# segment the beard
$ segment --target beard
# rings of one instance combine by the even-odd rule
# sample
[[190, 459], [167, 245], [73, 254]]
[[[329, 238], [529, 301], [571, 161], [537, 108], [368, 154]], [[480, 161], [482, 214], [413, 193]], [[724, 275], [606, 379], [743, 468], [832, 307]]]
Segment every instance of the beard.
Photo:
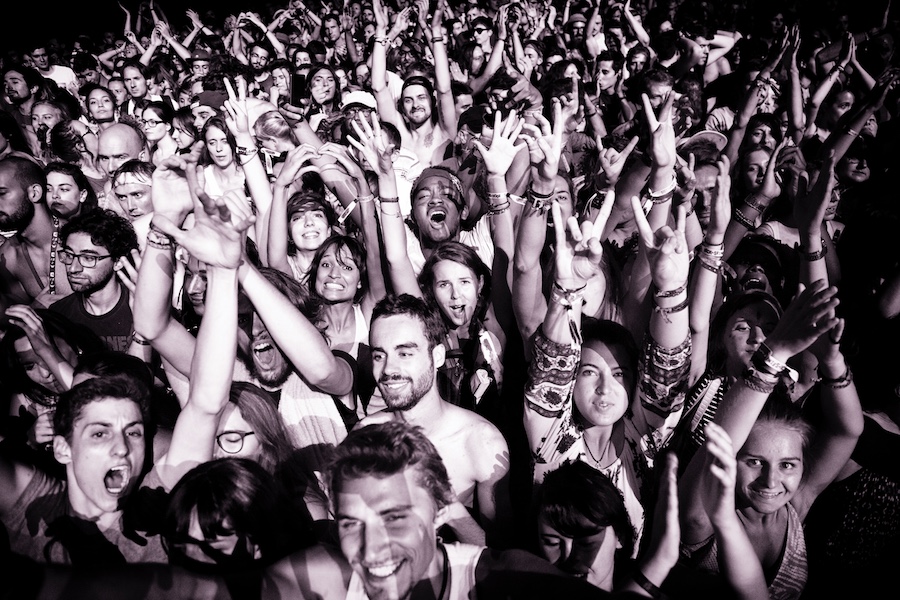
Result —
[[279, 355], [271, 368], [265, 369], [261, 369], [253, 356], [252, 343], [250, 349], [246, 352], [239, 347], [238, 352], [238, 357], [253, 377], [266, 387], [277, 389], [281, 388], [293, 372], [291, 364], [283, 353], [273, 344], [271, 352], [275, 352]]
[[31, 222], [35, 214], [35, 208], [33, 204], [27, 200], [23, 199], [21, 204], [17, 207], [15, 211], [11, 213], [0, 213], [0, 230], [5, 231], [14, 231], [19, 232], [25, 229]]
[[[382, 375], [378, 382], [378, 387], [387, 406], [387, 411], [398, 412], [409, 410], [416, 406], [433, 387], [435, 383], [433, 361], [429, 370], [416, 379], [400, 376], [388, 376]], [[405, 381], [410, 384], [407, 389], [399, 393], [389, 388], [386, 383]]]
[[104, 288], [115, 275], [113, 270], [110, 270], [106, 276], [98, 280], [93, 280], [89, 278], [83, 279], [76, 279], [73, 281], [70, 276], [69, 283], [72, 291], [78, 293], [88, 296]]

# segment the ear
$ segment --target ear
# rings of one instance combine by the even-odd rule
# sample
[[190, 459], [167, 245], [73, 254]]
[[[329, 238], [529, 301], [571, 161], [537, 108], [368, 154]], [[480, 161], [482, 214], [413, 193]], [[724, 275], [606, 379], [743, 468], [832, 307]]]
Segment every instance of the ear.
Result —
[[33, 184], [27, 187], [27, 193], [29, 200], [33, 203], [39, 203], [44, 196], [44, 187], [39, 184]]
[[141, 161], [146, 161], [147, 154], [147, 150], [146, 149], [142, 149], [139, 153], [137, 158]]
[[53, 437], [52, 447], [55, 460], [64, 465], [72, 462], [71, 449], [68, 443], [64, 437], [59, 435]]
[[478, 278], [477, 291], [477, 295], [480, 295], [483, 288], [484, 283], [484, 279], [483, 276], [479, 276]]
[[444, 365], [445, 360], [446, 356], [446, 347], [442, 344], [437, 344], [432, 351], [432, 358], [436, 369]]
[[460, 211], [460, 220], [464, 220], [463, 221], [467, 219], [469, 214], [469, 208], [468, 203], [465, 203], [465, 197], [463, 197], [464, 205]]
[[87, 191], [83, 189], [80, 193], [79, 198], [79, 203], [81, 204], [85, 202], [87, 197]]
[[122, 269], [123, 267], [123, 262], [124, 258], [123, 257], [118, 259], [114, 262], [114, 271], [118, 271]]

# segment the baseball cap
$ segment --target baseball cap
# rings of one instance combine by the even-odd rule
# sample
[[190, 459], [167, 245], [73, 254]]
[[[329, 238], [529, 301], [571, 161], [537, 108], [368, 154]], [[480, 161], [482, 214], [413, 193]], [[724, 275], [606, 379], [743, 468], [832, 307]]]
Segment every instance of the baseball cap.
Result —
[[677, 147], [681, 148], [696, 142], [705, 141], [712, 142], [719, 151], [724, 149], [728, 141], [726, 136], [719, 132], [710, 130], [703, 130], [681, 140]]
[[210, 61], [211, 57], [210, 53], [206, 50], [201, 48], [196, 48], [192, 53], [190, 59], [192, 61], [199, 60], [206, 61]]
[[371, 93], [359, 90], [348, 93], [344, 95], [340, 106], [341, 110], [345, 109], [353, 105], [360, 105], [373, 110], [377, 108], [377, 103], [375, 98]]

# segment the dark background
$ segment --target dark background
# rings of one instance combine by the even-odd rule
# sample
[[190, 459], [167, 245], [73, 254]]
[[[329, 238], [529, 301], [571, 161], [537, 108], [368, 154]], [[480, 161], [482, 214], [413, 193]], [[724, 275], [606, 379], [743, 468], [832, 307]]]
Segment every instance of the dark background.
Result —
[[[121, 35], [124, 29], [125, 14], [115, 0], [52, 0], [45, 2], [30, 0], [8, 0], [4, 3], [6, 16], [0, 19], [0, 49], [5, 51], [22, 49], [32, 38], [45, 39], [54, 37], [68, 45], [78, 34], [87, 34], [98, 43], [103, 32], [109, 30]], [[219, 26], [226, 15], [236, 14], [242, 10], [253, 10], [265, 15], [268, 9], [287, 7], [287, 0], [272, 2], [261, 2], [253, 0], [165, 0], [156, 3], [174, 25], [181, 26], [189, 23], [184, 11], [192, 9], [203, 15], [210, 10], [219, 17], [218, 21], [205, 24]], [[135, 0], [123, 0], [122, 4], [132, 13], [132, 19], [136, 18], [139, 2]]]

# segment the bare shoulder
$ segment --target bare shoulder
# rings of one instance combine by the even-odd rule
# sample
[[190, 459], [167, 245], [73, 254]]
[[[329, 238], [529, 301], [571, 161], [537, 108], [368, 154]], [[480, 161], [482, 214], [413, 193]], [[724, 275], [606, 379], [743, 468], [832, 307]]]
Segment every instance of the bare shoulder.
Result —
[[367, 416], [360, 420], [353, 428], [356, 429], [375, 424], [385, 423], [393, 420], [392, 413], [383, 410]]
[[336, 549], [325, 545], [317, 545], [292, 554], [269, 567], [263, 578], [261, 600], [274, 600], [304, 598], [314, 598], [324, 600], [345, 598], [351, 572], [350, 567]]
[[508, 444], [504, 436], [494, 424], [478, 414], [466, 409], [451, 405], [445, 414], [448, 422], [448, 429], [455, 431], [454, 437], [460, 436], [466, 449], [466, 455], [470, 457], [473, 463], [479, 463], [485, 466], [491, 465], [491, 471], [497, 462], [508, 462]]

